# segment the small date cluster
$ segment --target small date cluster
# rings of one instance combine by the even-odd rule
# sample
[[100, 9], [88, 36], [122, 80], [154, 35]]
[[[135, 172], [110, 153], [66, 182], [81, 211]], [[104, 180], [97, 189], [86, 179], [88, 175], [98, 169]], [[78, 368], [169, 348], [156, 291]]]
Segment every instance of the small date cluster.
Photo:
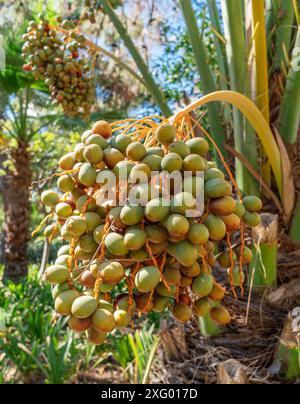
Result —
[[90, 64], [85, 56], [87, 49], [87, 44], [85, 36], [77, 32], [74, 23], [68, 20], [63, 21], [59, 20], [61, 31], [55, 27], [51, 27], [47, 21], [43, 20], [38, 24], [34, 21], [30, 22], [27, 33], [23, 35], [24, 44], [22, 50], [22, 56], [28, 62], [22, 67], [26, 71], [32, 72], [36, 80], [43, 80], [49, 89], [51, 95], [53, 106], [62, 105], [65, 115], [72, 116], [80, 116], [85, 119], [89, 117], [91, 108], [94, 102], [95, 96], [95, 91], [92, 77]]

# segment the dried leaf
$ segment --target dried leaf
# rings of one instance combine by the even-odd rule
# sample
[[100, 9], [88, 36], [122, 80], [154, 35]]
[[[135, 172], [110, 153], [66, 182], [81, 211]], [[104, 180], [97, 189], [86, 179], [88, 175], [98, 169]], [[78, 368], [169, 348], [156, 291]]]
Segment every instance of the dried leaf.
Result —
[[296, 200], [295, 192], [294, 179], [291, 162], [284, 143], [277, 129], [273, 127], [275, 135], [280, 152], [282, 161], [283, 173], [282, 172], [283, 180], [283, 195], [282, 199], [285, 217], [284, 218], [285, 223], [289, 223], [291, 219], [293, 212]]

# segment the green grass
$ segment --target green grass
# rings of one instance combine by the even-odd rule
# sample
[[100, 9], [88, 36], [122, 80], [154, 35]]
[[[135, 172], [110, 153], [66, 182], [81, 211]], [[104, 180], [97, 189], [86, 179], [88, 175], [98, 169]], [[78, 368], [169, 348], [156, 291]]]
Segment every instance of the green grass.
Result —
[[[50, 286], [42, 282], [37, 276], [38, 265], [30, 265], [28, 278], [17, 284], [10, 283], [0, 286], [0, 383], [15, 383], [22, 382], [26, 377], [52, 384], [61, 384], [67, 382], [81, 370], [92, 370], [99, 366], [112, 355], [120, 364], [120, 373], [124, 369], [129, 381], [141, 383], [147, 379], [158, 344], [158, 339], [154, 333], [155, 324], [150, 329], [148, 324], [152, 321], [158, 326], [158, 318], [151, 318], [148, 323], [148, 317], [140, 319], [142, 328], [132, 333], [116, 331], [103, 345], [97, 347], [88, 343], [84, 334], [76, 334], [70, 330], [67, 324], [68, 317], [61, 317], [54, 319], [53, 302]], [[124, 356], [124, 346], [127, 350]]]
[[[86, 364], [87, 360], [85, 357], [86, 353], [83, 347], [84, 337], [76, 335], [67, 328], [67, 318], [62, 317], [53, 322], [53, 304], [50, 286], [44, 284], [37, 278], [36, 267], [31, 265], [29, 278], [18, 284], [9, 283], [0, 288], [0, 305], [1, 309], [0, 323], [1, 327], [0, 350], [7, 366], [18, 370], [18, 374], [20, 378], [30, 375], [35, 374], [46, 383], [62, 384], [70, 378], [76, 371], [81, 362]], [[90, 356], [90, 360], [96, 359]]]
[[160, 341], [159, 337], [154, 334], [154, 326], [148, 327], [145, 324], [141, 330], [137, 330], [133, 333], [123, 334], [125, 333], [118, 332], [111, 337], [114, 348], [113, 353], [115, 358], [121, 365], [130, 383], [135, 383], [143, 384], [147, 383], [153, 360]]

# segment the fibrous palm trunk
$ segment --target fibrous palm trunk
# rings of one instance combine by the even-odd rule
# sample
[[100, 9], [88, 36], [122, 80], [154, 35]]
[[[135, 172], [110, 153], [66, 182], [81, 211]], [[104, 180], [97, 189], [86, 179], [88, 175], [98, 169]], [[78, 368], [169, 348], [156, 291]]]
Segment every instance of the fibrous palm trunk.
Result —
[[26, 276], [28, 272], [27, 261], [27, 244], [29, 236], [30, 211], [29, 192], [29, 188], [31, 180], [30, 159], [27, 142], [19, 140], [17, 147], [12, 150], [11, 155], [14, 165], [14, 169], [7, 174], [6, 179], [6, 187], [3, 191], [4, 207], [5, 219], [3, 233], [4, 231], [4, 262], [5, 266], [4, 275], [4, 280], [10, 280], [17, 282], [22, 278]]
[[[0, 192], [2, 199], [3, 206], [1, 208], [4, 212], [5, 208], [5, 203], [7, 202], [4, 198], [4, 191], [7, 187], [6, 182], [7, 176], [5, 175], [0, 175]], [[0, 236], [0, 264], [4, 264], [4, 235], [1, 227]], [[4, 168], [3, 163], [7, 160], [7, 156], [3, 150], [1, 150], [0, 155], [0, 170], [4, 172]]]

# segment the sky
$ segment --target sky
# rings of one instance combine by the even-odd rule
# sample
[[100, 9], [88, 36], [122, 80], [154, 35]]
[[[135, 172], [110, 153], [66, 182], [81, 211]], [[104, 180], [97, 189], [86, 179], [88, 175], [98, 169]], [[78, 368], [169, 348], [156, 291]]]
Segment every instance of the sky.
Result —
[[[177, 98], [182, 97], [183, 91], [192, 98], [199, 96], [199, 89], [197, 85], [199, 77], [193, 61], [187, 65], [186, 45], [182, 38], [185, 33], [185, 26], [182, 14], [175, 0], [124, 0], [124, 7], [117, 10], [118, 15], [123, 13], [128, 19], [128, 29], [134, 39], [135, 43], [142, 53], [144, 58], [156, 80], [166, 92], [170, 100], [170, 107], [177, 108]], [[41, 12], [46, 6], [55, 12], [62, 10], [66, 16], [69, 12], [68, 3], [78, 3], [78, 1], [56, 0], [32, 0], [36, 7], [35, 12]], [[106, 26], [102, 32], [96, 32], [90, 36], [93, 41], [110, 50], [114, 49], [110, 40], [110, 31], [115, 32], [113, 27]], [[139, 107], [130, 110], [130, 114], [138, 116], [158, 110], [150, 100]], [[136, 66], [126, 48], [122, 47], [120, 56], [136, 70]], [[193, 7], [199, 12], [204, 9], [205, 0], [193, 0]], [[0, 9], [0, 28], [4, 19], [12, 19], [6, 8]], [[6, 0], [5, 4], [11, 4], [11, 0]], [[163, 29], [165, 34], [161, 37]], [[198, 20], [200, 26], [202, 21]], [[119, 39], [119, 44], [123, 43]]]

